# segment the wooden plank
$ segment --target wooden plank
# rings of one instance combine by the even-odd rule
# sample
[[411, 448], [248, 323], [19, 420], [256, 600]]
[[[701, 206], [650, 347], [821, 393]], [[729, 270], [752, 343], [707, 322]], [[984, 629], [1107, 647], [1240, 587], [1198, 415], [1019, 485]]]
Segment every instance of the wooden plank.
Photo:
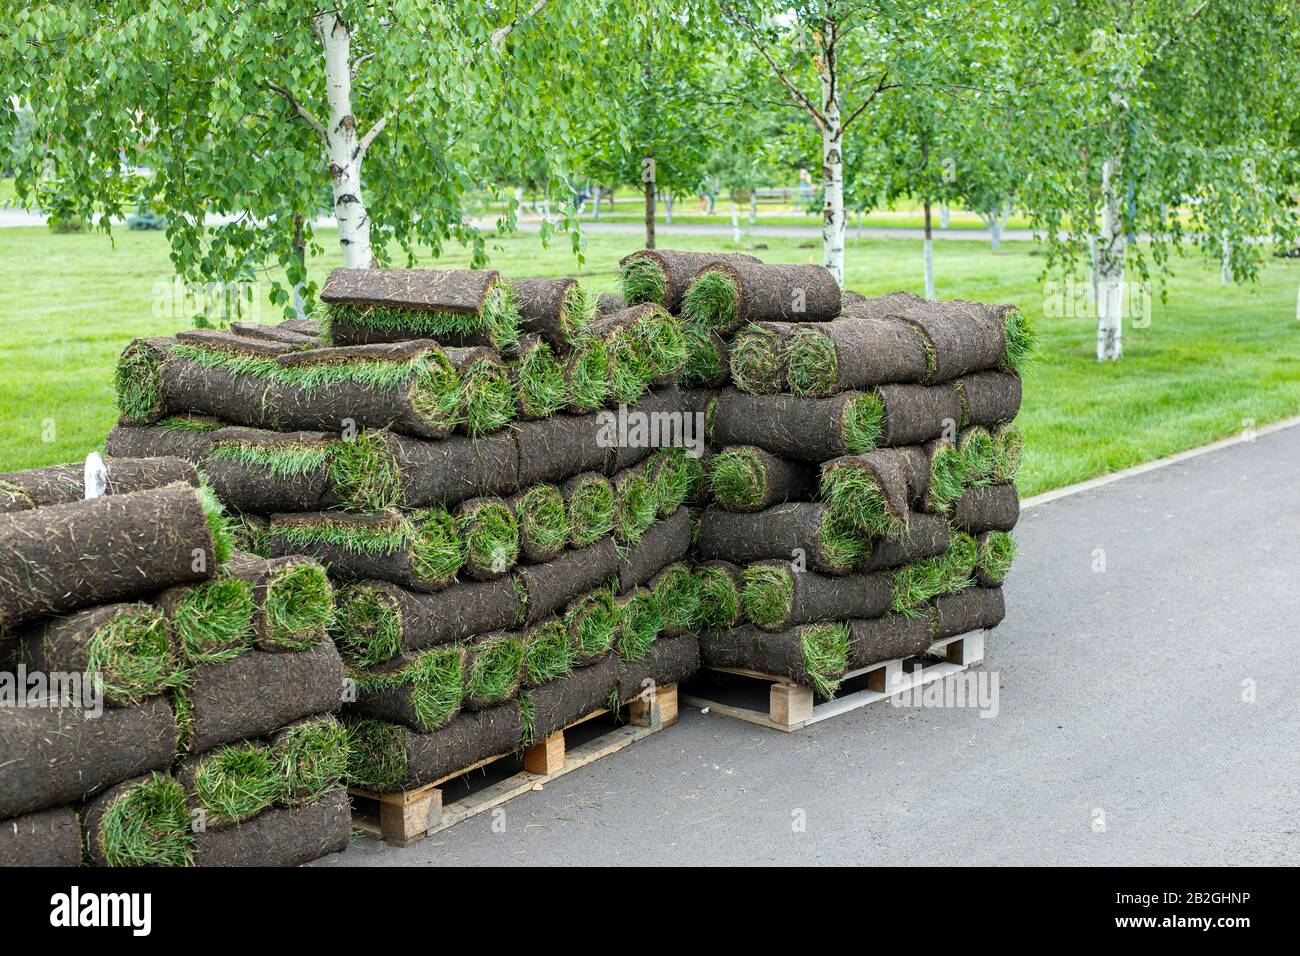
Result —
[[783, 726], [802, 725], [812, 717], [814, 710], [814, 696], [811, 689], [787, 683], [773, 683], [769, 692], [769, 718], [775, 724]]
[[562, 729], [550, 735], [543, 740], [524, 750], [523, 759], [525, 770], [530, 773], [540, 775], [551, 775], [563, 768], [565, 761], [565, 733]]
[[628, 704], [628, 722], [634, 726], [645, 727], [671, 726], [677, 720], [677, 687], [675, 683], [660, 687], [656, 687], [632, 700]]

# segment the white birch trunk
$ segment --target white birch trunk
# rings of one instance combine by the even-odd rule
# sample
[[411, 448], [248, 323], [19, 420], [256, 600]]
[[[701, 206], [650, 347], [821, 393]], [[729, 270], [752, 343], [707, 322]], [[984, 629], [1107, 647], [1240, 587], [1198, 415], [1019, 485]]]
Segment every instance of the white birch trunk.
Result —
[[732, 233], [733, 243], [739, 245], [742, 241], [742, 237], [738, 206], [733, 196], [730, 202]]
[[756, 224], [758, 211], [757, 204], [756, 190], [751, 188], [750, 193], [749, 216], [749, 224], [752, 226]]
[[597, 187], [594, 194], [593, 214], [592, 218], [595, 220], [600, 220], [602, 197], [603, 199], [603, 188], [598, 186]]
[[822, 113], [826, 122], [822, 130], [823, 161], [822, 174], [824, 197], [823, 222], [823, 264], [833, 275], [840, 286], [844, 285], [844, 263], [846, 216], [843, 188], [842, 138], [843, 134], [838, 90], [832, 60], [821, 72]]
[[1120, 212], [1118, 160], [1110, 158], [1103, 163], [1102, 174], [1103, 209], [1100, 234], [1097, 238], [1096, 270], [1098, 323], [1096, 352], [1098, 361], [1119, 360], [1122, 356], [1122, 320], [1124, 293], [1124, 262], [1125, 240]]
[[923, 243], [924, 267], [925, 298], [930, 301], [936, 301], [936, 296], [934, 277], [933, 254], [933, 239], [927, 236]]
[[1000, 250], [1000, 246], [1004, 225], [1004, 221], [1001, 214], [995, 214], [991, 219], [989, 225], [992, 251], [996, 252]]
[[370, 268], [373, 264], [369, 219], [363, 200], [361, 174], [363, 154], [359, 146], [355, 118], [352, 112], [351, 91], [350, 29], [334, 11], [315, 14], [314, 23], [323, 45], [327, 89], [328, 115], [325, 131], [329, 156], [334, 216], [337, 222], [344, 266], [350, 268]]
[[1231, 263], [1231, 242], [1228, 231], [1225, 229], [1222, 234], [1221, 245], [1221, 284], [1228, 285], [1232, 283], [1233, 279]]
[[670, 193], [664, 196], [665, 216], [665, 225], [672, 225], [673, 219], [674, 196]]
[[939, 208], [939, 222], [940, 228], [945, 230], [949, 228], [950, 220], [950, 210], [948, 204], [941, 204]]

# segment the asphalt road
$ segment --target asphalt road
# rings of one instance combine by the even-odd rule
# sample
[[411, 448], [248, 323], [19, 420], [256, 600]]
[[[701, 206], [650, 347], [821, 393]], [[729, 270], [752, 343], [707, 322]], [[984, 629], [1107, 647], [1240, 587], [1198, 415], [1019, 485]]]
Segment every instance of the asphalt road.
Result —
[[1300, 481], [1300, 427], [1295, 427], [1024, 511], [1017, 535], [1022, 553], [1006, 584], [1008, 619], [992, 633], [983, 672], [998, 679], [998, 713], [991, 719], [970, 708], [898, 708], [883, 702], [789, 735], [685, 708], [679, 724], [505, 805], [502, 833], [485, 813], [407, 849], [393, 849], [363, 838], [318, 865], [611, 864], [1300, 864]]

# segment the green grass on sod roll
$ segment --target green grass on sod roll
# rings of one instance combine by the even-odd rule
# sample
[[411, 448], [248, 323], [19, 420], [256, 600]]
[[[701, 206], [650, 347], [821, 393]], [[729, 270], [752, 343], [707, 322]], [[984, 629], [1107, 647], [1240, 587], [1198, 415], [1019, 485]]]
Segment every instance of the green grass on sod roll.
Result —
[[685, 349], [685, 357], [681, 371], [681, 384], [688, 388], [712, 382], [720, 375], [723, 369], [723, 360], [717, 342], [708, 330], [694, 323], [686, 323], [682, 329]]
[[576, 411], [593, 411], [602, 407], [611, 389], [611, 361], [608, 345], [604, 340], [593, 336], [584, 335], [574, 349], [574, 363], [570, 377], [568, 399]]
[[959, 449], [962, 459], [966, 485], [978, 487], [986, 486], [992, 483], [997, 462], [997, 452], [994, 440], [988, 430], [979, 425], [968, 429], [961, 435]]
[[733, 580], [725, 571], [715, 567], [700, 567], [695, 569], [700, 599], [700, 605], [697, 617], [700, 628], [711, 631], [730, 628], [736, 620], [740, 600]]
[[335, 787], [347, 771], [349, 734], [334, 716], [327, 715], [321, 718], [293, 725], [278, 733], [271, 751], [281, 786], [277, 802], [304, 804], [311, 802]]
[[697, 322], [712, 328], [724, 329], [729, 326], [735, 311], [738, 293], [734, 279], [725, 273], [710, 269], [698, 276], [691, 284], [683, 298], [682, 313], [689, 321]]
[[570, 536], [569, 521], [563, 494], [558, 487], [548, 484], [540, 484], [528, 489], [517, 502], [516, 509], [520, 529], [545, 552], [558, 551], [566, 544]]
[[504, 571], [516, 562], [519, 552], [519, 530], [517, 519], [508, 506], [500, 502], [489, 502], [459, 517], [461, 533], [463, 537], [467, 562], [471, 566], [485, 571], [500, 572]]
[[337, 442], [333, 445], [330, 460], [331, 481], [344, 507], [358, 512], [377, 511], [395, 507], [402, 501], [402, 476], [388, 444], [379, 431], [363, 430], [354, 437]]
[[701, 598], [699, 584], [689, 567], [683, 563], [675, 563], [663, 571], [655, 590], [655, 597], [658, 602], [663, 627], [681, 632], [693, 632], [698, 624]]
[[746, 617], [754, 624], [762, 626], [774, 626], [787, 619], [792, 609], [794, 593], [794, 584], [791, 572], [787, 567], [771, 564], [756, 564], [745, 568], [742, 574], [741, 604]]
[[870, 535], [831, 513], [827, 515], [819, 531], [819, 538], [826, 558], [837, 567], [844, 570], [849, 570], [861, 564], [870, 552], [871, 546]]
[[1032, 363], [1034, 353], [1037, 346], [1038, 334], [1030, 319], [1018, 309], [1014, 309], [1007, 314], [1005, 321], [1006, 341], [1005, 362], [1007, 367], [1019, 374], [1023, 374]]
[[500, 281], [491, 288], [480, 313], [471, 313], [408, 309], [340, 303], [322, 303], [314, 314], [328, 339], [333, 322], [338, 321], [378, 331], [401, 330], [406, 333], [436, 339], [452, 335], [489, 335], [492, 345], [498, 349], [510, 346], [518, 339], [520, 318], [514, 299], [512, 286]]
[[222, 421], [181, 415], [165, 418], [156, 423], [162, 428], [171, 430], [197, 432], [204, 432], [215, 431], [227, 426]]
[[573, 344], [582, 336], [596, 313], [598, 297], [580, 284], [575, 284], [566, 291], [560, 314], [561, 330], [566, 342]]
[[843, 415], [843, 430], [846, 448], [853, 454], [864, 454], [875, 449], [878, 445], [884, 429], [885, 415], [884, 404], [874, 392], [855, 396], [845, 404]]
[[636, 544], [655, 521], [658, 511], [658, 502], [653, 485], [642, 473], [628, 477], [622, 482], [616, 495], [615, 527], [619, 537], [625, 543]]
[[931, 504], [940, 513], [947, 514], [953, 504], [964, 492], [966, 468], [961, 455], [955, 447], [945, 446], [937, 449], [931, 458], [928, 493]]
[[351, 676], [356, 680], [359, 691], [370, 693], [410, 684], [411, 689], [411, 703], [417, 717], [429, 728], [438, 728], [459, 711], [465, 685], [463, 655], [459, 647], [443, 647], [422, 652], [401, 668], [379, 672], [352, 672]]
[[576, 600], [564, 614], [564, 624], [580, 657], [587, 660], [598, 656], [606, 651], [613, 645], [620, 623], [620, 617], [611, 588], [602, 587]]
[[688, 458], [684, 449], [679, 447], [657, 449], [647, 472], [652, 481], [652, 489], [656, 499], [658, 513], [665, 517], [673, 513], [691, 496], [698, 477], [694, 469], [699, 467], [697, 460]]
[[710, 464], [708, 479], [713, 496], [725, 507], [736, 509], [752, 508], [764, 496], [766, 481], [766, 474], [756, 452], [752, 448], [742, 447], [729, 449], [716, 455]]
[[636, 327], [617, 329], [608, 340], [611, 367], [610, 382], [610, 393], [616, 401], [629, 404], [635, 402], [649, 387], [656, 375], [655, 364], [642, 337], [636, 334]]
[[414, 513], [406, 520], [389, 528], [364, 528], [325, 521], [311, 525], [295, 525], [279, 529], [274, 533], [295, 546], [308, 547], [317, 544], [336, 546], [357, 554], [380, 554], [397, 552], [410, 547], [415, 571], [432, 580], [443, 580], [458, 571], [464, 565], [464, 552], [457, 520], [443, 508], [429, 508]]
[[163, 866], [180, 867], [191, 865], [193, 837], [190, 818], [183, 789], [179, 782], [165, 774], [154, 772], [149, 779], [131, 787], [106, 809], [100, 823], [101, 851], [106, 864], [113, 867], [132, 866]]
[[1008, 424], [1003, 426], [993, 434], [994, 448], [992, 476], [994, 481], [999, 483], [1013, 481], [1019, 473], [1024, 443], [1023, 435], [1015, 425]]
[[955, 593], [970, 586], [976, 550], [973, 538], [968, 535], [955, 535], [947, 552], [910, 563], [892, 571], [892, 610], [914, 618], [922, 617], [922, 608], [931, 600], [939, 595]]
[[508, 368], [496, 362], [481, 360], [472, 363], [462, 374], [462, 401], [466, 430], [471, 437], [479, 437], [502, 428], [515, 417], [515, 389]]
[[851, 638], [849, 627], [842, 623], [821, 623], [804, 626], [801, 633], [801, 646], [805, 668], [819, 693], [824, 697], [832, 697], [839, 688], [840, 681], [835, 675], [841, 674], [846, 669]]
[[253, 634], [252, 619], [254, 604], [251, 586], [247, 582], [234, 578], [219, 578], [193, 586], [178, 603], [171, 615], [171, 625], [180, 645], [185, 660], [191, 664], [216, 663], [231, 660], [251, 646]]
[[644, 659], [654, 641], [658, 638], [663, 626], [659, 604], [654, 594], [645, 590], [639, 590], [622, 605], [616, 639], [616, 647], [619, 657], [626, 662], [635, 662]]
[[233, 544], [228, 529], [225, 509], [212, 490], [206, 485], [201, 485], [197, 490], [214, 542], [214, 556], [218, 565], [224, 564], [229, 559]]
[[650, 301], [662, 305], [666, 294], [666, 277], [655, 262], [651, 258], [639, 257], [630, 260], [620, 267], [620, 282], [623, 296], [628, 306]]
[[783, 383], [783, 374], [780, 335], [752, 324], [733, 340], [730, 351], [730, 370], [732, 381], [739, 390], [753, 394], [780, 391]]
[[663, 312], [637, 324], [634, 332], [643, 344], [652, 379], [680, 372], [685, 365], [688, 355], [688, 345], [681, 321], [675, 316]]
[[838, 358], [832, 339], [815, 330], [801, 329], [793, 333], [787, 350], [787, 378], [791, 391], [798, 395], [806, 397], [823, 397], [832, 393], [836, 383], [838, 367]]
[[525, 647], [517, 637], [508, 636], [473, 645], [471, 651], [473, 658], [465, 689], [466, 696], [481, 701], [493, 702], [507, 700], [517, 687], [520, 678]]
[[115, 369], [114, 378], [117, 408], [128, 423], [143, 423], [149, 421], [157, 411], [162, 400], [162, 362], [152, 349], [133, 343], [123, 351]]
[[332, 447], [331, 443], [308, 444], [302, 443], [277, 445], [259, 442], [216, 442], [210, 449], [209, 456], [214, 459], [234, 461], [246, 467], [263, 471], [272, 479], [283, 480], [304, 475], [326, 466], [332, 458]]
[[443, 508], [429, 508], [415, 512], [410, 519], [410, 525], [413, 529], [412, 552], [415, 570], [430, 580], [444, 580], [456, 573], [465, 564], [465, 549], [460, 537], [458, 524], [454, 516]]
[[404, 741], [406, 731], [403, 726], [372, 718], [348, 718], [346, 725], [348, 732], [348, 767], [347, 776], [349, 783], [377, 792], [393, 792], [406, 776], [408, 764]]
[[577, 663], [578, 655], [568, 630], [561, 620], [549, 620], [530, 630], [525, 638], [522, 669], [525, 678], [530, 684], [539, 685], [568, 673]]
[[905, 521], [889, 512], [886, 499], [874, 476], [866, 470], [847, 465], [830, 471], [821, 481], [821, 495], [836, 517], [867, 533], [894, 539], [905, 530]]
[[948, 574], [948, 594], [971, 585], [978, 558], [978, 542], [972, 534], [962, 532], [952, 535], [949, 547], [943, 556]]
[[181, 685], [187, 677], [170, 638], [165, 618], [155, 609], [147, 607], [119, 614], [94, 632], [87, 644], [86, 671], [108, 697], [119, 702], [133, 704]]
[[325, 570], [320, 564], [304, 562], [278, 569], [268, 582], [263, 607], [268, 639], [278, 647], [296, 650], [306, 649], [315, 645], [331, 622], [333, 611], [333, 592]]
[[1002, 582], [1009, 571], [1016, 555], [1017, 549], [1014, 540], [1009, 532], [993, 531], [982, 537], [979, 543], [977, 562], [977, 567], [984, 577], [993, 582]]
[[525, 352], [517, 366], [519, 396], [519, 405], [526, 414], [539, 418], [549, 417], [565, 405], [569, 397], [564, 374], [549, 345], [543, 342]]
[[283, 790], [283, 779], [269, 749], [259, 744], [243, 743], [221, 747], [201, 756], [194, 775], [194, 795], [200, 808], [207, 814], [207, 824], [232, 823], [248, 818], [271, 806]]
[[591, 543], [613, 530], [615, 522], [615, 496], [612, 486], [606, 481], [586, 481], [570, 497], [568, 504], [568, 521], [571, 542], [576, 546], [583, 546]]
[[402, 648], [402, 626], [397, 610], [390, 604], [382, 590], [372, 585], [359, 584], [346, 587], [338, 592], [331, 631], [341, 654], [350, 662], [361, 667], [372, 666], [391, 659], [400, 653]]
[[519, 707], [522, 729], [520, 743], [522, 747], [530, 747], [537, 742], [534, 734], [536, 723], [536, 708], [534, 699], [529, 692], [524, 691], [519, 694], [517, 701]]

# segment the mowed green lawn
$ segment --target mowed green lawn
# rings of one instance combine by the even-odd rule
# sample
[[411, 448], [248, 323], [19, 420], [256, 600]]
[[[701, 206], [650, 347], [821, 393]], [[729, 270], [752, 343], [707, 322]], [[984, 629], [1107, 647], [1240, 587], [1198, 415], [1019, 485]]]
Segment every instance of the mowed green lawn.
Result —
[[[1093, 360], [1094, 330], [1089, 318], [1044, 318], [1043, 260], [1030, 243], [1007, 243], [996, 256], [983, 243], [955, 242], [935, 246], [938, 295], [1015, 303], [1036, 321], [1043, 340], [1039, 361], [1027, 378], [1020, 424], [1028, 441], [1020, 488], [1025, 496], [1170, 454], [1300, 412], [1300, 324], [1295, 317], [1300, 261], [1272, 261], [1257, 286], [1242, 288], [1220, 285], [1217, 269], [1195, 260], [1180, 261], [1165, 304], [1156, 299], [1150, 327], [1126, 330], [1126, 358], [1102, 367]], [[172, 274], [162, 234], [119, 231], [113, 244], [103, 235], [54, 236], [39, 228], [0, 229], [0, 471], [79, 459], [101, 445], [114, 420], [112, 370], [119, 351], [135, 336], [169, 334], [188, 323], [155, 306], [155, 289], [169, 285]], [[492, 264], [509, 277], [577, 275], [597, 291], [615, 287], [617, 259], [640, 244], [635, 236], [591, 235], [580, 267], [563, 239], [545, 251], [535, 235], [495, 240]], [[848, 244], [847, 285], [866, 294], [922, 287], [920, 242], [865, 240]], [[816, 262], [820, 257], [818, 242], [768, 239], [755, 251], [770, 261]], [[720, 248], [718, 237], [667, 237], [662, 244], [701, 250]], [[457, 249], [426, 265], [463, 266], [469, 256]], [[333, 252], [312, 263], [321, 279], [339, 260]], [[278, 313], [263, 304], [262, 321], [275, 321]]]

